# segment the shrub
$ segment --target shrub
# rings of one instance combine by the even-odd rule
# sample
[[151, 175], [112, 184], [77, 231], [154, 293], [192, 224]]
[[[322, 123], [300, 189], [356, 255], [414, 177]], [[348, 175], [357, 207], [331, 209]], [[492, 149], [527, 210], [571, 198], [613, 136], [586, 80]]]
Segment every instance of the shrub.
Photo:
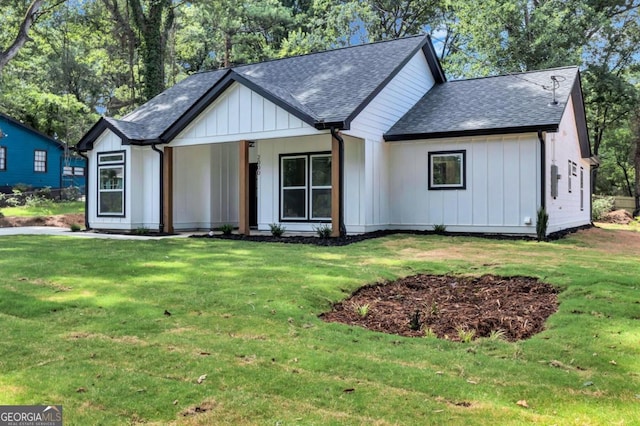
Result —
[[4, 216], [4, 215], [1, 211], [0, 213], [0, 219], [5, 217]]
[[231, 235], [231, 234], [233, 230], [233, 226], [230, 224], [224, 224], [220, 227], [220, 231], [221, 231], [223, 235]]
[[332, 232], [332, 228], [325, 224], [323, 224], [316, 227], [315, 225], [313, 228], [314, 230], [318, 236], [318, 237], [323, 238], [328, 238], [331, 236]]
[[66, 201], [75, 201], [80, 199], [82, 195], [82, 190], [78, 187], [66, 187], [61, 190], [60, 195], [61, 200]]
[[27, 195], [24, 199], [24, 206], [32, 208], [37, 207], [46, 207], [52, 205], [52, 200], [48, 199], [41, 195], [35, 194]]
[[549, 216], [546, 211], [543, 207], [538, 209], [537, 214], [536, 229], [537, 237], [538, 241], [542, 241], [546, 239], [548, 223]]
[[614, 197], [595, 197], [594, 195], [592, 202], [592, 212], [593, 220], [599, 220], [607, 213], [613, 210], [614, 208], [615, 201]]
[[442, 224], [438, 224], [433, 226], [433, 231], [438, 234], [442, 234], [446, 232], [446, 225]]
[[135, 231], [135, 234], [140, 235], [146, 235], [150, 233], [149, 229], [143, 226], [140, 226], [142, 227], [138, 227]]
[[271, 234], [275, 237], [281, 237], [284, 233], [286, 230], [286, 228], [279, 224], [273, 223], [269, 225]]
[[81, 230], [82, 228], [79, 224], [73, 223], [72, 225], [71, 223], [70, 230], [73, 232], [77, 232]]

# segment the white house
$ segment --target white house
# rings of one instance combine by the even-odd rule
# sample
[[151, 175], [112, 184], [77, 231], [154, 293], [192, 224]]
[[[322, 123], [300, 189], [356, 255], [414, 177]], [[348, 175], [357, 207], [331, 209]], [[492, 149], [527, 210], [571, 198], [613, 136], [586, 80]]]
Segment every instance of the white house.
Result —
[[133, 230], [141, 227], [163, 230], [207, 230], [225, 224], [237, 225], [241, 233], [249, 234], [251, 229], [268, 230], [270, 224], [279, 223], [294, 231], [311, 231], [319, 222], [331, 225], [334, 235], [389, 229], [425, 230], [441, 224], [449, 231], [535, 235], [537, 209], [544, 206], [549, 214], [549, 233], [590, 223], [590, 171], [593, 163], [588, 142], [579, 71], [572, 67], [477, 79], [447, 82], [428, 36], [417, 36], [195, 74], [180, 82], [121, 119], [101, 118], [76, 146], [88, 157], [87, 226], [94, 229]]

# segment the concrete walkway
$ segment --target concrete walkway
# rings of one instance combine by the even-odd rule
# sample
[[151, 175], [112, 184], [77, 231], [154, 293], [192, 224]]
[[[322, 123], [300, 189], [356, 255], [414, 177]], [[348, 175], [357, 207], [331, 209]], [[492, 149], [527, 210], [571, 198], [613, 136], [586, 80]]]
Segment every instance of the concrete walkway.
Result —
[[69, 228], [57, 227], [33, 226], [31, 227], [14, 227], [0, 228], [0, 237], [14, 235], [46, 235], [63, 236], [85, 238], [110, 239], [133, 240], [154, 240], [168, 238], [185, 238], [193, 233], [188, 233], [165, 236], [126, 235], [116, 234], [111, 234], [92, 232], [72, 232]]

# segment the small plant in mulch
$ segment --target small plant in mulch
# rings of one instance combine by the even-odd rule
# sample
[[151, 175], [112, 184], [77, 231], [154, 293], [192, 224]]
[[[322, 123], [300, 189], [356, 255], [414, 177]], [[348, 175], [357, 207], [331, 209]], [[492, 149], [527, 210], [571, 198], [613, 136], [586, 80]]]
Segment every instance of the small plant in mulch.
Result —
[[269, 225], [272, 236], [276, 237], [280, 237], [285, 233], [286, 229], [285, 227], [279, 224], [273, 223]]
[[149, 228], [147, 228], [142, 226], [137, 228], [136, 229], [134, 232], [136, 235], [148, 235], [150, 231]]
[[325, 224], [321, 224], [323, 225], [314, 226], [313, 228], [319, 238], [321, 238], [325, 239], [331, 237], [332, 232], [332, 228]]
[[497, 330], [492, 330], [487, 338], [490, 341], [501, 341], [505, 340], [505, 338], [506, 334], [504, 330], [499, 329]]
[[70, 225], [70, 230], [73, 232], [79, 232], [82, 228], [79, 224], [75, 223], [74, 223]]
[[468, 329], [467, 327], [458, 326], [456, 330], [459, 341], [463, 343], [468, 343], [472, 341], [475, 336], [476, 331], [472, 329]]
[[233, 229], [233, 225], [229, 224], [223, 224], [219, 229], [222, 233], [222, 234], [226, 236], [231, 235], [234, 228]]
[[370, 309], [370, 305], [368, 304], [357, 304], [353, 306], [358, 315], [364, 318], [368, 315]]
[[415, 310], [415, 311], [412, 315], [409, 324], [409, 328], [414, 331], [416, 331], [420, 330], [421, 326], [420, 315], [420, 310]]
[[446, 225], [442, 224], [437, 224], [433, 226], [433, 229], [434, 233], [439, 234], [444, 234], [446, 231]]

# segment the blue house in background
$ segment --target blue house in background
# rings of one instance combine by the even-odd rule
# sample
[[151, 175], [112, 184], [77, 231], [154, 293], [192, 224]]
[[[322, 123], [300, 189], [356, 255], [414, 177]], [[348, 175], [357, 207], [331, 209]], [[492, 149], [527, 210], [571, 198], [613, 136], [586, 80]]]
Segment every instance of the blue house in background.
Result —
[[63, 144], [48, 136], [0, 112], [0, 192], [10, 193], [13, 187], [19, 184], [37, 188], [50, 187], [54, 189], [76, 186], [84, 192], [85, 184], [85, 172], [86, 162], [84, 158], [76, 156], [68, 152], [65, 156], [65, 148]]

